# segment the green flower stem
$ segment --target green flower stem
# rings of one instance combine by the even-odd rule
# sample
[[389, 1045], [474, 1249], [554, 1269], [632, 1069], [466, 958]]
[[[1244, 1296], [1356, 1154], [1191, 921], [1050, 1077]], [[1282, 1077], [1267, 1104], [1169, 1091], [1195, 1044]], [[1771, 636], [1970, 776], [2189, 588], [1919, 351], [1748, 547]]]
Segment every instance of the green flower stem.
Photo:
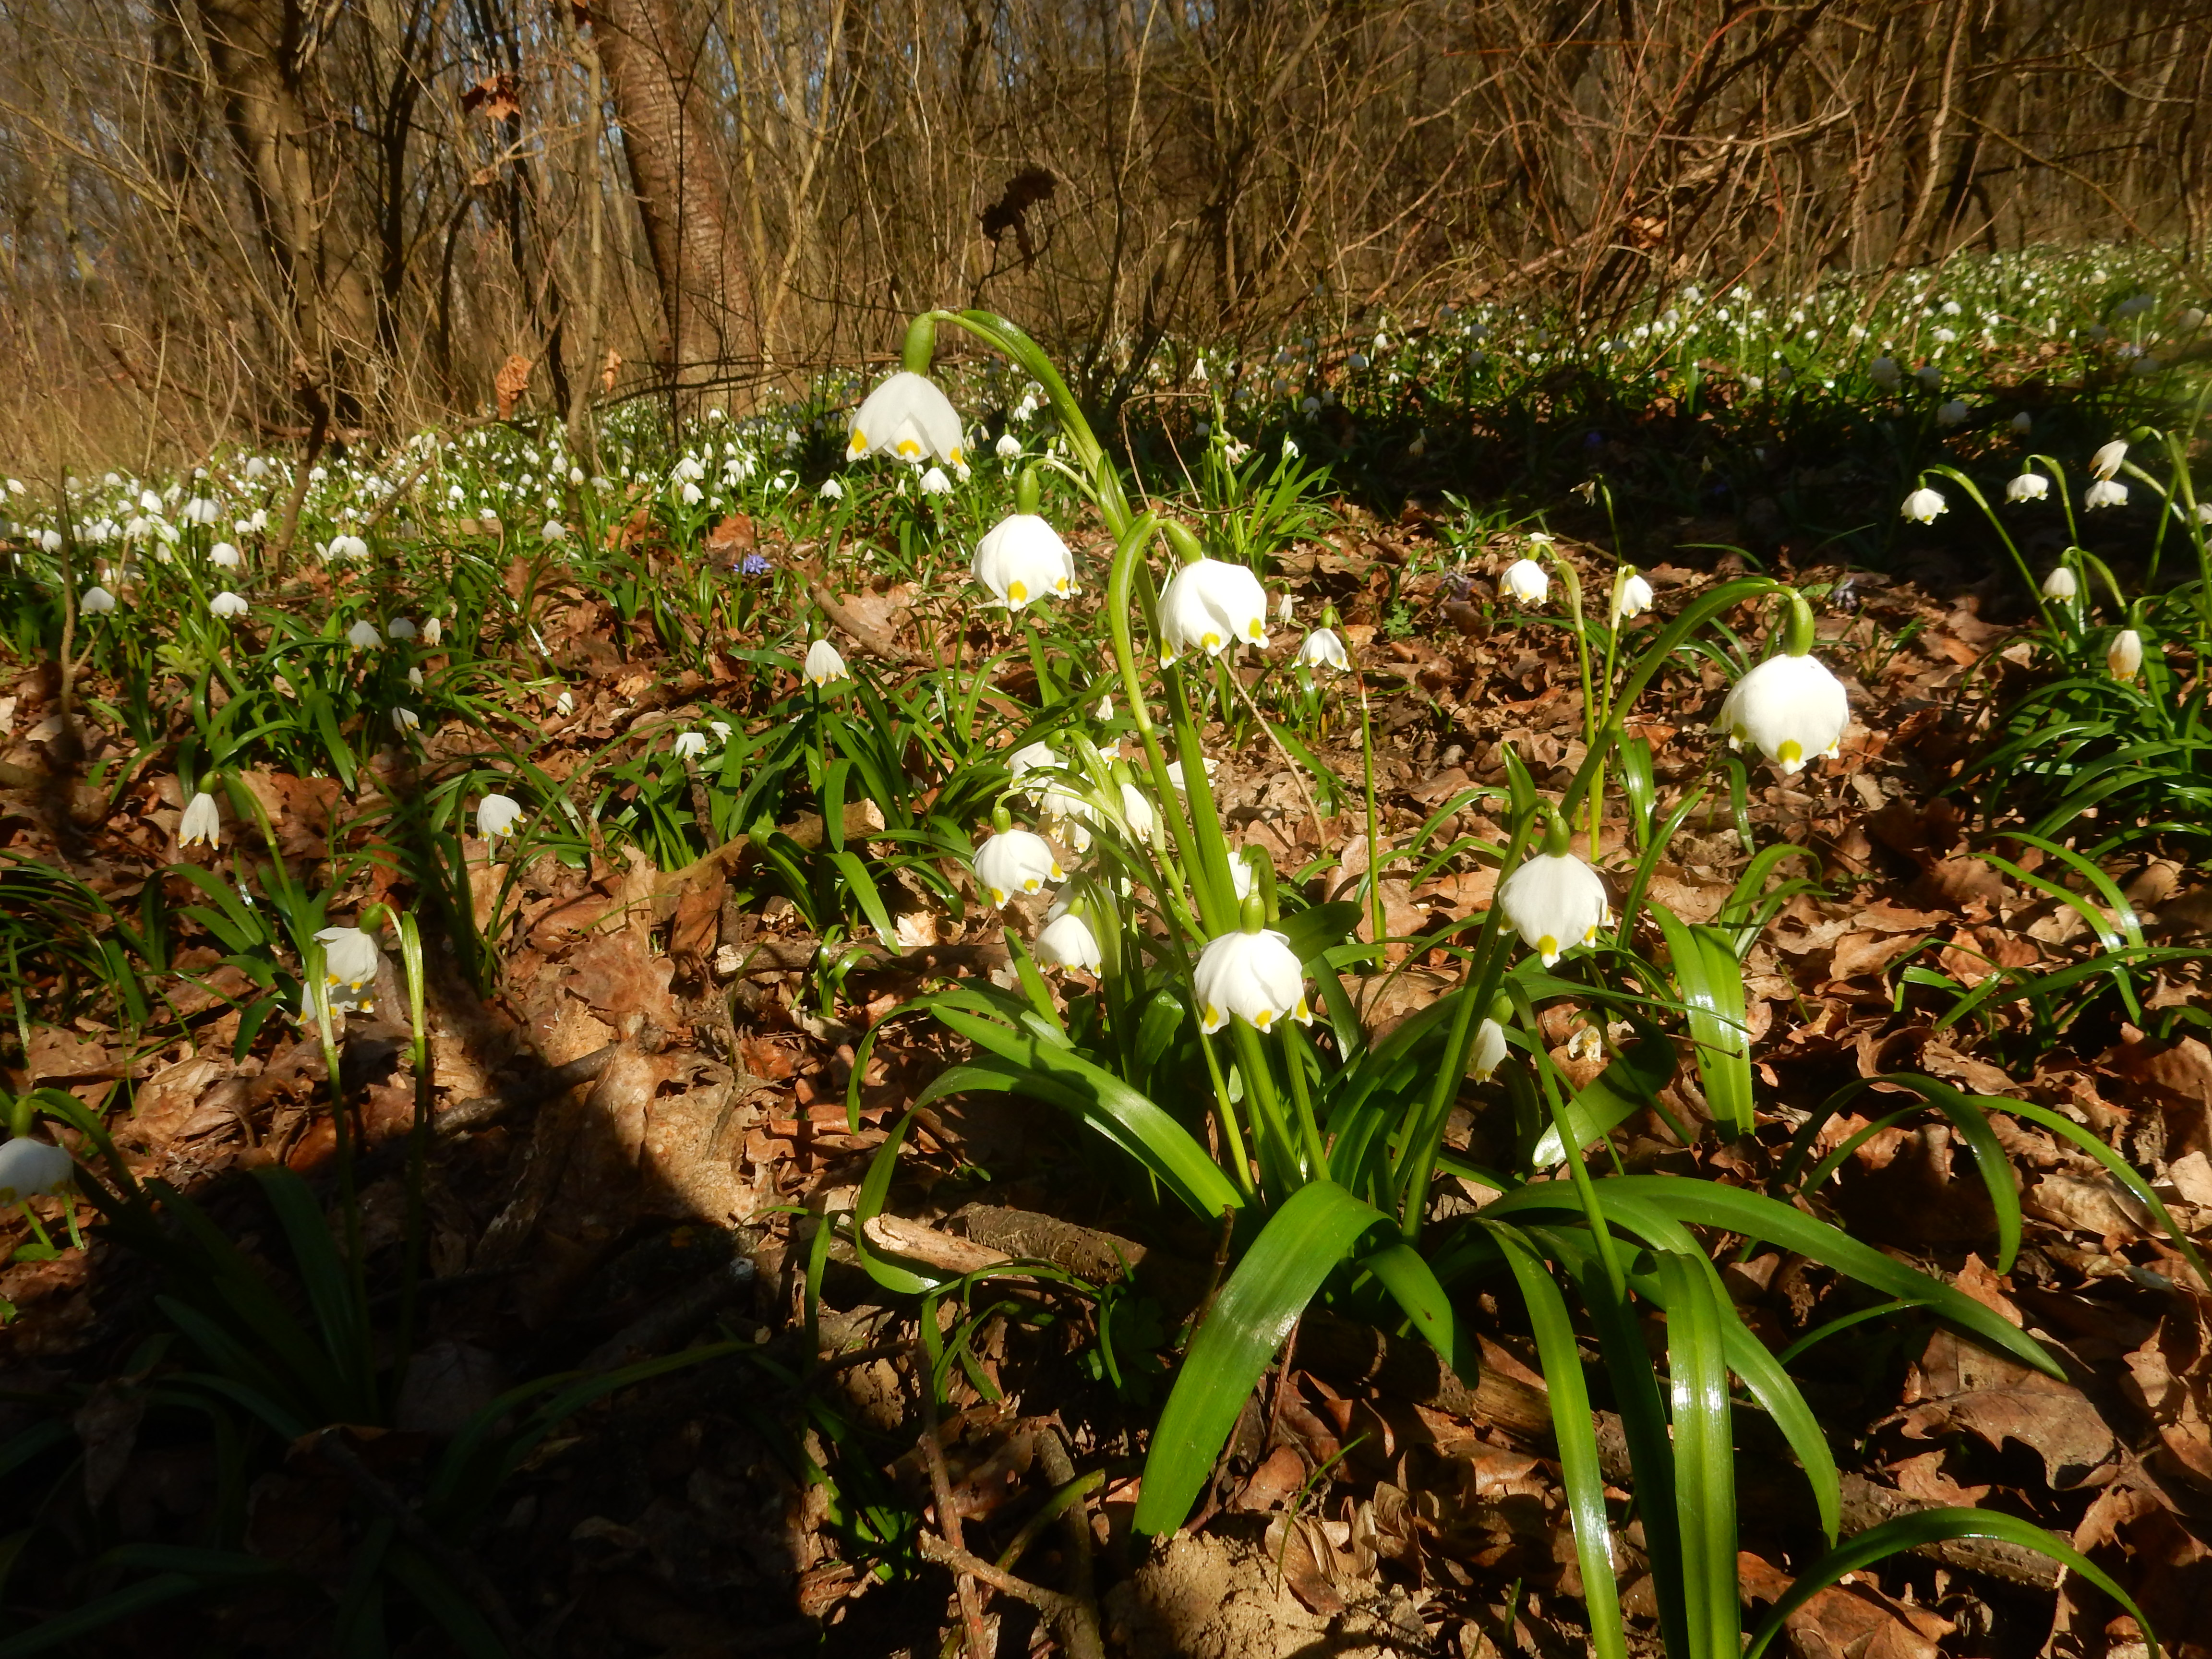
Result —
[[1327, 1149], [1316, 1114], [1304, 1063], [1305, 1040], [1294, 1024], [1285, 1023], [1281, 1030], [1286, 1067], [1298, 1133], [1310, 1176], [1327, 1175], [1328, 1167]]
[[[1595, 1247], [1615, 1302], [1625, 1307], [1627, 1302], [1627, 1282], [1609, 1222], [1592, 1179], [1549, 1059], [1539, 1042], [1531, 1057], [1538, 1072], [1545, 1100], [1565, 1154], [1575, 1189], [1583, 1208]], [[1524, 997], [1515, 998], [1525, 1030], [1538, 1030], [1532, 1008]]]
[[1249, 1200], [1257, 1198], [1257, 1192], [1252, 1175], [1250, 1159], [1230, 1095], [1227, 1080], [1210, 1039], [1200, 1032], [1198, 1044], [1206, 1061], [1213, 1093], [1215, 1110], [1231, 1176], [1241, 1194]]
[[[1152, 779], [1158, 808], [1184, 871], [1203, 872], [1192, 830], [1168, 774], [1168, 763], [1151, 713], [1146, 689], [1136, 663], [1131, 625], [1132, 595], [1144, 548], [1152, 532], [1153, 518], [1147, 513], [1128, 526], [1119, 537], [1109, 580], [1106, 611], [1113, 653], [1129, 706], [1132, 723], [1144, 748]], [[1200, 883], [1198, 893], [1202, 915], [1207, 908], [1206, 884]], [[1215, 931], [1225, 930], [1225, 921]]]
[[[1458, 994], [1462, 1000], [1455, 1009], [1441, 1066], [1426, 1106], [1413, 1130], [1401, 1143], [1392, 1171], [1400, 1194], [1401, 1229], [1409, 1243], [1417, 1242], [1425, 1218], [1425, 1199], [1443, 1135], [1472, 1053], [1480, 1012], [1488, 1008], [1498, 994], [1510, 954], [1501, 938], [1502, 909], [1493, 900], [1486, 910]], [[1533, 821], [1516, 827], [1500, 868], [1500, 884], [1511, 874], [1534, 832]]]
[[1948, 478], [1960, 488], [1979, 507], [2010, 553], [2028, 590], [2042, 610], [2047, 627], [2052, 625], [2053, 603], [2044, 597], [2027, 561], [1995, 510], [1974, 483], [1958, 470], [1948, 465], [1937, 465], [1928, 470], [1933, 474]]
[[1379, 844], [1379, 818], [1375, 779], [1374, 751], [1370, 709], [1363, 670], [1354, 669], [1361, 714], [1364, 799], [1368, 862], [1367, 896], [1373, 943], [1378, 963], [1383, 956], [1386, 919], [1380, 888], [1382, 859]]
[[1304, 1152], [1283, 1113], [1261, 1032], [1240, 1017], [1231, 1015], [1228, 1024], [1244, 1085], [1245, 1099], [1253, 1115], [1256, 1136], [1261, 1136], [1262, 1171], [1278, 1201], [1303, 1185], [1314, 1172], [1305, 1167]]
[[[398, 916], [402, 963], [409, 1004], [415, 1091], [414, 1115], [410, 1133], [406, 1180], [405, 1266], [400, 1288], [400, 1308], [394, 1352], [403, 1357], [411, 1354], [422, 1255], [425, 1215], [424, 1186], [434, 1084], [426, 1009], [426, 982], [421, 938], [414, 915], [402, 913]], [[395, 1367], [395, 1385], [404, 1367]]]
[[1745, 577], [1724, 584], [1696, 599], [1669, 622], [1634, 659], [1627, 678], [1612, 701], [1609, 714], [1584, 761], [1558, 804], [1561, 817], [1571, 819], [1595, 779], [1613, 743], [1621, 734], [1624, 714], [1632, 710], [1651, 678], [1670, 660], [1676, 647], [1710, 618], [1741, 603], [1784, 589], [1784, 585], [1765, 577]]

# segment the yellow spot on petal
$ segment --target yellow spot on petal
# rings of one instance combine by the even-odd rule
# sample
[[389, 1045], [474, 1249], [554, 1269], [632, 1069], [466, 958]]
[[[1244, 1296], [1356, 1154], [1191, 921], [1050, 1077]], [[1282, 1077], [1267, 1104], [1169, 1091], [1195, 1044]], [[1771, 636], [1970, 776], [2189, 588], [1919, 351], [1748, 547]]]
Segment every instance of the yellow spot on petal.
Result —
[[1025, 602], [1028, 597], [1025, 583], [1017, 580], [1008, 584], [1007, 597], [1010, 602], [1018, 604]]
[[1547, 963], [1559, 955], [1559, 945], [1556, 938], [1549, 933], [1540, 936], [1537, 943], [1538, 952]]
[[989, 889], [994, 905], [1004, 906], [1011, 896], [1006, 890], [994, 885]]
[[1274, 1015], [1273, 1011], [1262, 1009], [1253, 1018], [1252, 1022], [1261, 1031], [1265, 1032], [1269, 1030]]
[[1785, 739], [1779, 747], [1777, 758], [1785, 765], [1793, 767], [1802, 763], [1803, 757], [1802, 744], [1794, 739]]
[[1027, 893], [1035, 893], [1041, 890], [1042, 882], [1036, 878], [1031, 877], [1024, 879], [1023, 883], [1023, 890]]
[[899, 442], [896, 447], [896, 453], [902, 459], [913, 459], [920, 458], [922, 453], [920, 446], [911, 440], [905, 440]]
[[1301, 1023], [1310, 1024], [1312, 1017], [1310, 1007], [1306, 999], [1302, 994], [1297, 1001], [1294, 1012], [1294, 1017]]
[[1255, 618], [1248, 624], [1247, 632], [1249, 637], [1256, 641], [1264, 639], [1265, 630], [1263, 622]]
[[964, 464], [964, 451], [960, 446], [955, 445], [948, 451], [948, 459], [955, 467]]
[[862, 431], [855, 426], [850, 432], [848, 442], [848, 450], [854, 453], [864, 453], [867, 447], [867, 441]]
[[1050, 874], [1054, 880], [1064, 879], [1064, 872], [1055, 860], [1052, 866]]
[[1223, 646], [1224, 642], [1222, 636], [1218, 633], [1209, 630], [1202, 635], [1199, 642], [1202, 648], [1211, 653], [1218, 652]]

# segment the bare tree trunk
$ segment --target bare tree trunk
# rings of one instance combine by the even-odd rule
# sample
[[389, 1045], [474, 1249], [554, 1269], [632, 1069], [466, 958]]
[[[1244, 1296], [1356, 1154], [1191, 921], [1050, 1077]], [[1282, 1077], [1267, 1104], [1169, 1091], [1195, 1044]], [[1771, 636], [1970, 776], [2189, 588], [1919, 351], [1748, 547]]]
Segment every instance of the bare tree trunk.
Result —
[[[374, 329], [374, 300], [362, 270], [335, 252], [325, 231], [331, 196], [318, 180], [305, 76], [313, 50], [305, 37], [308, 15], [296, 0], [203, 0], [199, 9], [211, 61], [266, 247], [284, 277], [297, 333], [295, 349], [314, 379], [335, 384], [342, 362], [369, 343]], [[341, 406], [350, 411], [356, 399], [342, 395]]]
[[758, 362], [759, 338], [748, 283], [746, 253], [731, 224], [726, 173], [714, 143], [698, 74], [705, 39], [691, 40], [680, 30], [674, 0], [594, 0], [591, 12], [594, 34], [620, 121], [625, 153], [660, 295], [668, 377], [681, 403], [716, 380], [716, 365]]

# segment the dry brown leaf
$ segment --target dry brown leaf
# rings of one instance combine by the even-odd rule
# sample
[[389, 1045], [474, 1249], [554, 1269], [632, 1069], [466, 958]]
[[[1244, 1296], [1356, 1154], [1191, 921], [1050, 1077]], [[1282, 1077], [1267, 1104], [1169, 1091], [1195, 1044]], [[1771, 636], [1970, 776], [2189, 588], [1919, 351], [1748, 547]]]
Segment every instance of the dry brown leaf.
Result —
[[2041, 1458], [2051, 1487], [2063, 1492], [2094, 1483], [2120, 1450], [2117, 1440], [2087, 1400], [2074, 1386], [1979, 1348], [1947, 1330], [1936, 1333], [1906, 1384], [1906, 1408], [1897, 1419], [1909, 1438], [1925, 1439], [1944, 1433], [1965, 1430], [1995, 1448], [2015, 1440]]
[[2199, 1485], [2212, 1486], [2212, 1328], [2208, 1328], [2206, 1298], [2193, 1297], [2188, 1314], [2167, 1314], [2148, 1342], [2124, 1359], [2130, 1375], [2123, 1386], [2155, 1424], [2163, 1450], [2180, 1472]]
[[495, 388], [498, 401], [498, 411], [501, 419], [509, 419], [527, 387], [533, 365], [532, 360], [515, 353], [508, 357], [495, 378]]

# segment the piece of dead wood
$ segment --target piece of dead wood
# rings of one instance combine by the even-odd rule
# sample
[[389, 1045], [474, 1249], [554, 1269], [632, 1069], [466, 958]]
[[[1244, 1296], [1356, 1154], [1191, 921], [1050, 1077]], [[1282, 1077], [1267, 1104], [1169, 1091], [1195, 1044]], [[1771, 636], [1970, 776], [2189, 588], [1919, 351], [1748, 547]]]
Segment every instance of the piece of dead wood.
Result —
[[820, 580], [809, 580], [807, 594], [834, 624], [873, 655], [897, 665], [910, 665], [920, 659], [884, 630], [876, 627], [833, 596]]
[[[1456, 1376], [1426, 1344], [1403, 1340], [1366, 1325], [1315, 1309], [1300, 1322], [1301, 1366], [1337, 1387], [1367, 1386], [1399, 1399], [1492, 1427], [1534, 1449], [1553, 1446], [1548, 1391], [1489, 1368], [1472, 1384]], [[1206, 1267], [1130, 1240], [1033, 1212], [975, 1205], [949, 1218], [965, 1234], [960, 1238], [908, 1222], [896, 1231], [902, 1255], [949, 1271], [970, 1272], [981, 1264], [973, 1249], [979, 1243], [1002, 1252], [1002, 1261], [1021, 1257], [1047, 1261], [1089, 1279], [1115, 1280], [1127, 1275], [1164, 1304], [1171, 1320], [1198, 1302], [1208, 1276]], [[2058, 1565], [2033, 1551], [1996, 1539], [1957, 1539], [1918, 1546], [1916, 1552], [1960, 1569], [2045, 1590], [2057, 1585]], [[1765, 1523], [1802, 1524], [1813, 1520], [1814, 1504], [1805, 1479], [1796, 1468], [1749, 1458], [1738, 1464], [1742, 1512]], [[1840, 1517], [1842, 1535], [1850, 1536], [1892, 1519], [1936, 1507], [1848, 1472], [1841, 1476]], [[1601, 1467], [1609, 1480], [1624, 1483], [1632, 1478], [1626, 1437], [1617, 1414], [1595, 1413]]]
[[539, 1104], [598, 1077], [622, 1044], [611, 1042], [565, 1065], [538, 1072], [517, 1081], [496, 1096], [471, 1097], [459, 1103], [434, 1118], [434, 1127], [440, 1135], [452, 1136], [485, 1127], [514, 1110]]

